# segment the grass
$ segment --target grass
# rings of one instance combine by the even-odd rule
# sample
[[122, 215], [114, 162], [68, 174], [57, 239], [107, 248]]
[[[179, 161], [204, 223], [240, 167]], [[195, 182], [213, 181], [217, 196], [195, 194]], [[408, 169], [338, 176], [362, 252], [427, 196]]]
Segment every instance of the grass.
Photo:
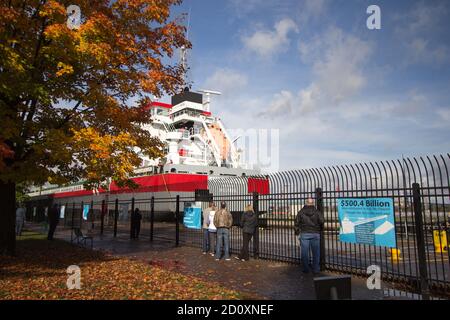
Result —
[[[241, 293], [225, 288], [215, 283], [207, 282], [191, 276], [183, 275], [173, 271], [166, 270], [160, 266], [151, 265], [147, 263], [110, 255], [100, 251], [90, 250], [74, 246], [67, 242], [59, 240], [47, 241], [45, 235], [39, 233], [26, 231], [17, 241], [17, 257], [0, 257], [0, 299], [4, 300], [29, 299], [97, 299], [101, 300], [122, 299], [226, 299], [240, 299], [244, 298]], [[76, 265], [80, 267], [81, 273], [81, 289], [68, 289], [66, 283], [69, 276], [66, 269], [71, 265]]]

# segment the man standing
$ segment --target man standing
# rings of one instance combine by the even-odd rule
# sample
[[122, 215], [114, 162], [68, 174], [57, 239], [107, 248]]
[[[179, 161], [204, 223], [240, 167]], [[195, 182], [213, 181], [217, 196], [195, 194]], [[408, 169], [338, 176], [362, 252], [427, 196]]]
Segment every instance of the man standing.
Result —
[[210, 214], [215, 211], [217, 210], [213, 201], [211, 201], [208, 208], [206, 208], [203, 212], [203, 222], [202, 226], [203, 232], [203, 254], [207, 254], [212, 246], [209, 244], [211, 244], [210, 231], [209, 229], [210, 225]]
[[324, 224], [324, 219], [320, 211], [314, 207], [314, 201], [312, 198], [308, 198], [304, 207], [297, 214], [295, 222], [295, 232], [299, 237], [301, 248], [301, 256], [304, 274], [310, 272], [310, 249], [312, 252], [313, 259], [312, 270], [315, 275], [320, 272], [320, 233]]
[[55, 203], [49, 211], [48, 213], [49, 227], [48, 235], [47, 239], [49, 240], [53, 240], [53, 236], [56, 228], [59, 221], [59, 214], [58, 205]]
[[131, 238], [134, 239], [138, 239], [139, 237], [140, 230], [141, 224], [142, 216], [140, 213], [140, 212], [139, 208], [136, 208], [132, 214], [131, 217], [131, 227], [132, 231]]
[[223, 245], [225, 251], [224, 256], [225, 260], [230, 261], [229, 248], [229, 230], [232, 226], [233, 220], [231, 213], [226, 209], [226, 203], [222, 201], [220, 209], [216, 213], [214, 217], [214, 224], [217, 229], [217, 241], [215, 261], [219, 261], [221, 257], [222, 247]]
[[25, 219], [25, 213], [26, 211], [22, 204], [19, 204], [19, 205], [16, 211], [16, 236], [20, 236], [22, 231]]

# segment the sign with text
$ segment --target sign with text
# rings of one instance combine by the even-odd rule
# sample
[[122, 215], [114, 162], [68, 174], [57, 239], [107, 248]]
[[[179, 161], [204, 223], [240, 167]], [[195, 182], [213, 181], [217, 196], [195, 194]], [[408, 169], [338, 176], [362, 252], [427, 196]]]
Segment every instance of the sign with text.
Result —
[[129, 203], [121, 203], [119, 209], [119, 215], [118, 219], [121, 221], [125, 221], [128, 220]]
[[85, 204], [83, 207], [83, 220], [87, 220], [88, 218], [90, 207], [90, 205], [89, 204]]
[[201, 229], [201, 209], [200, 207], [188, 206], [190, 207], [185, 207], [184, 212], [184, 216], [183, 223], [187, 228], [196, 229]]
[[392, 198], [341, 198], [337, 200], [337, 207], [340, 227], [339, 240], [343, 242], [361, 244], [365, 244], [395, 248], [396, 246], [395, 222], [394, 217], [394, 207]]

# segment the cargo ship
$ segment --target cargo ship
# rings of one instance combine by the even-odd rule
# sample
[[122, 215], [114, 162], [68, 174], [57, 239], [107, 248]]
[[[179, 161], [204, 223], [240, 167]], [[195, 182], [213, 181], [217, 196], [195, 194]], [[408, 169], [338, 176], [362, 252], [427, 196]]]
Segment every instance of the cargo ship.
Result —
[[[220, 177], [243, 176], [250, 178], [260, 174], [259, 170], [244, 162], [242, 158], [243, 150], [237, 148], [232, 138], [219, 117], [212, 113], [210, 106], [211, 102], [211, 95], [217, 95], [221, 92], [206, 90], [196, 92], [185, 90], [171, 97], [171, 103], [153, 101], [145, 107], [145, 112], [149, 112], [152, 117], [152, 123], [144, 125], [144, 129], [149, 131], [151, 135], [159, 138], [165, 145], [163, 158], [151, 159], [142, 155], [142, 165], [135, 169], [132, 179], [139, 186], [135, 189], [122, 188], [112, 181], [107, 184], [107, 188], [90, 190], [85, 188], [81, 182], [65, 186], [49, 185], [33, 189], [29, 194], [32, 200], [39, 201], [49, 201], [61, 204], [80, 203], [98, 203], [102, 201], [126, 201], [133, 198], [137, 201], [142, 200], [148, 200], [152, 197], [163, 199], [174, 198], [177, 194], [182, 197], [193, 196], [196, 190], [207, 190], [211, 181]], [[160, 207], [160, 211], [172, 211], [171, 208]]]

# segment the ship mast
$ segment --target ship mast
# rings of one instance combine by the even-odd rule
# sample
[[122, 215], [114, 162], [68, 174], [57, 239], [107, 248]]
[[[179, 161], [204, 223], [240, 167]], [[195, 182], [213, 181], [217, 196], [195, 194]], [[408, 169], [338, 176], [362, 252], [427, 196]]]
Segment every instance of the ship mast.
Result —
[[[180, 49], [180, 65], [181, 65], [183, 69], [182, 80], [183, 78], [183, 83], [186, 84], [187, 82], [187, 50], [188, 50], [184, 44]], [[188, 18], [188, 22], [186, 30], [186, 40], [189, 40], [190, 21], [191, 9], [191, 8], [189, 9]]]

